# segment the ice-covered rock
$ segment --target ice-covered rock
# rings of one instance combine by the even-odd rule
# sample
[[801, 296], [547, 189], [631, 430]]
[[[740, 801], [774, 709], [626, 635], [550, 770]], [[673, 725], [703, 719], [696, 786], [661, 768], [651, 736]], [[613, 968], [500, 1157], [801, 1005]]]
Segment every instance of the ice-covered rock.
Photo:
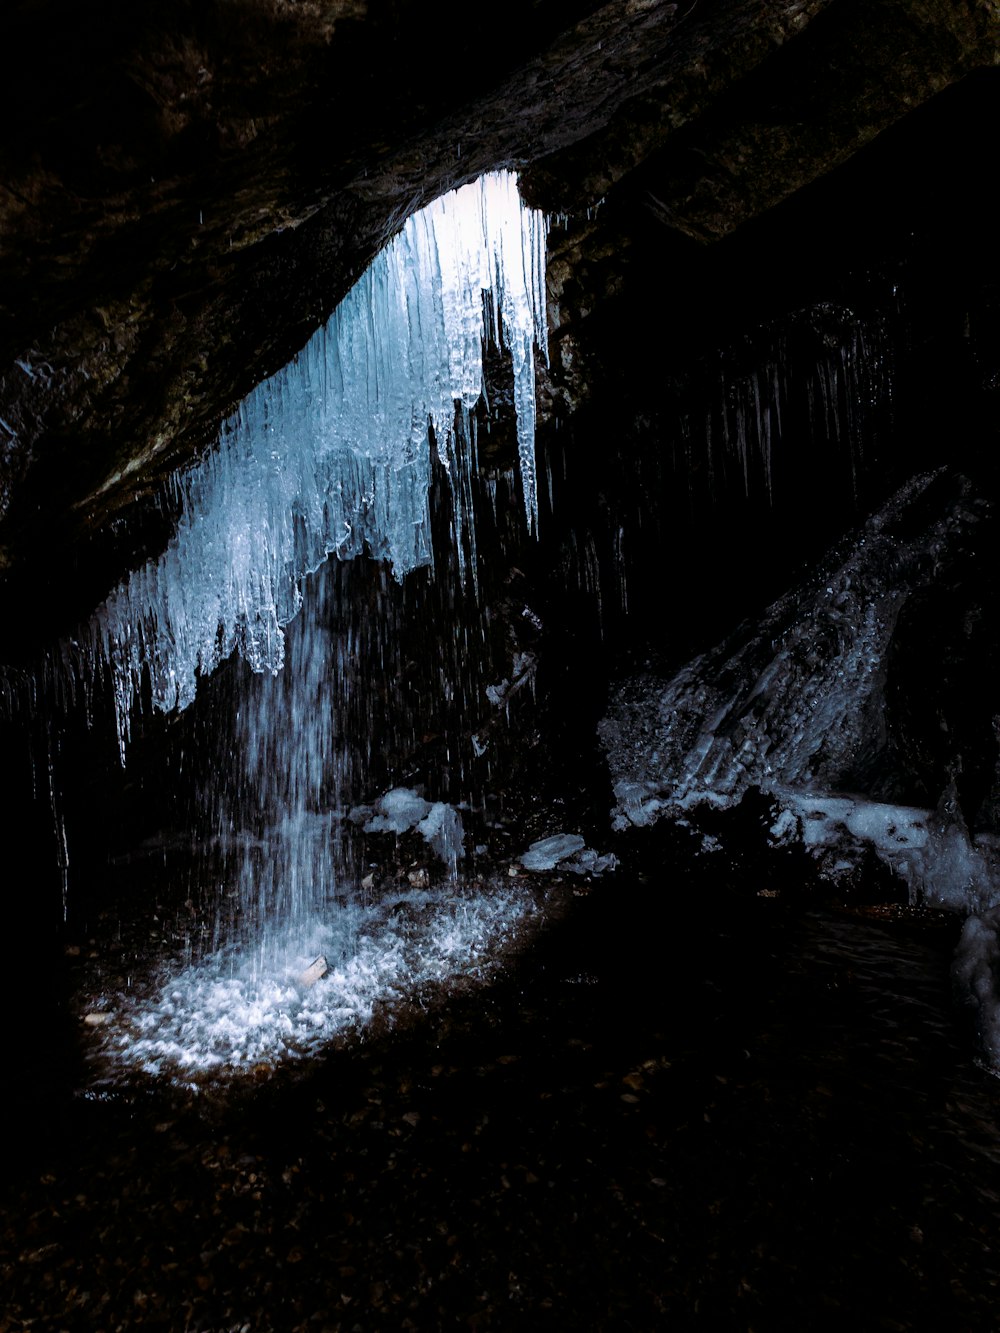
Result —
[[464, 830], [459, 812], [448, 803], [438, 802], [433, 804], [417, 825], [417, 830], [447, 868], [451, 878], [457, 878], [458, 863], [463, 851]]
[[696, 807], [730, 808], [752, 790], [766, 793], [779, 807], [769, 834], [774, 845], [802, 844], [833, 879], [854, 869], [867, 848], [909, 885], [913, 897], [964, 910], [980, 910], [1000, 899], [1000, 868], [991, 834], [970, 835], [952, 799], [936, 811], [906, 806], [857, 790], [867, 775], [890, 767], [885, 698], [889, 651], [901, 610], [911, 596], [935, 585], [941, 571], [970, 543], [986, 511], [965, 480], [940, 473], [915, 477], [858, 531], [832, 551], [812, 577], [772, 605], [757, 623], [744, 625], [726, 642], [690, 662], [669, 681], [648, 674], [620, 682], [599, 728], [616, 796], [615, 828], [644, 827], [663, 817], [681, 819]]
[[375, 811], [364, 824], [365, 831], [402, 834], [415, 829], [448, 869], [450, 877], [454, 879], [463, 849], [464, 830], [460, 814], [454, 807], [444, 802], [429, 803], [413, 789], [394, 788], [381, 797], [376, 804]]
[[381, 797], [376, 804], [376, 813], [371, 816], [364, 825], [367, 832], [389, 832], [400, 835], [412, 829], [431, 812], [431, 803], [422, 798], [416, 791], [406, 788], [394, 788]]
[[1000, 899], [1000, 859], [996, 838], [988, 834], [972, 835], [956, 814], [869, 800], [857, 796], [831, 795], [776, 789], [772, 792], [781, 810], [770, 830], [770, 842], [779, 847], [798, 842], [813, 856], [825, 877], [834, 882], [855, 872], [866, 849], [908, 886], [913, 900], [959, 911], [980, 911]]
[[559, 833], [534, 842], [520, 858], [520, 863], [524, 869], [534, 871], [546, 871], [554, 869], [559, 863], [584, 849], [586, 840], [579, 834]]

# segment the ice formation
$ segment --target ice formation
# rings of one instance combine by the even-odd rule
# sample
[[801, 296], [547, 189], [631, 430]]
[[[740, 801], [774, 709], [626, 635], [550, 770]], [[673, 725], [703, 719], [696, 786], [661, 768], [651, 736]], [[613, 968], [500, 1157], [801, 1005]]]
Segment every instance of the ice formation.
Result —
[[800, 842], [832, 877], [852, 870], [866, 847], [908, 884], [914, 896], [961, 910], [982, 910], [1000, 900], [1000, 857], [991, 834], [971, 835], [954, 803], [943, 798], [938, 810], [918, 810], [857, 793], [864, 774], [877, 768], [885, 745], [884, 692], [888, 651], [902, 606], [915, 591], [933, 585], [939, 570], [968, 542], [981, 516], [967, 483], [934, 475], [915, 477], [854, 536], [834, 550], [811, 579], [775, 603], [756, 624], [741, 627], [731, 639], [689, 663], [669, 682], [648, 674], [621, 682], [599, 730], [614, 782], [616, 828], [648, 825], [663, 817], [681, 818], [698, 806], [733, 807], [752, 789], [769, 795], [780, 811], [770, 832], [773, 843]]
[[[502, 345], [511, 359], [522, 497], [529, 526], [537, 522], [534, 462], [534, 355], [545, 347], [545, 220], [521, 204], [514, 174], [497, 172], [415, 213], [292, 363], [254, 390], [222, 429], [217, 448], [175, 481], [180, 519], [166, 551], [124, 579], [64, 653], [69, 682], [90, 691], [101, 674], [111, 678], [123, 761], [133, 709], [143, 700], [166, 712], [192, 703], [200, 679], [235, 651], [255, 670], [217, 680], [191, 726], [210, 730], [213, 762], [202, 761], [190, 805], [196, 882], [202, 900], [215, 899], [214, 923], [205, 912], [179, 971], [145, 993], [110, 997], [114, 1017], [102, 1030], [105, 1052], [118, 1062], [161, 1072], [243, 1066], [312, 1049], [415, 986], [480, 967], [484, 952], [513, 931], [531, 905], [511, 891], [465, 893], [457, 883], [463, 840], [462, 819], [453, 805], [396, 787], [384, 795], [369, 831], [416, 829], [448, 872], [444, 893], [385, 898], [391, 886], [364, 887], [365, 832], [344, 813], [367, 793], [392, 781], [392, 764], [429, 725], [418, 713], [432, 697], [435, 724], [445, 732], [455, 710], [485, 711], [484, 685], [500, 667], [486, 609], [476, 596], [474, 527], [475, 411], [484, 389], [484, 340]], [[448, 640], [430, 663], [408, 661], [398, 633], [420, 609], [449, 626]], [[452, 545], [438, 543], [436, 579], [404, 577], [432, 563], [431, 488], [443, 471], [451, 485]], [[319, 952], [330, 961], [330, 972], [304, 995], [294, 980]], [[449, 780], [460, 791], [468, 777], [464, 752], [450, 754]]]
[[578, 834], [557, 833], [533, 842], [519, 858], [522, 869], [535, 872], [547, 872], [557, 868], [575, 875], [599, 876], [617, 869], [617, 859], [613, 853], [601, 854], [594, 849], [586, 846], [584, 838]]
[[400, 835], [414, 828], [430, 813], [432, 805], [414, 790], [406, 788], [394, 788], [382, 796], [377, 804], [377, 811], [366, 821], [365, 828], [371, 832], [385, 832]]
[[958, 992], [975, 1012], [977, 1031], [984, 1059], [993, 1073], [1000, 1073], [1000, 996], [997, 979], [1000, 975], [1000, 908], [994, 908], [979, 915], [970, 915], [964, 924], [953, 962], [953, 975]]
[[520, 858], [521, 865], [527, 870], [540, 871], [552, 870], [562, 861], [583, 850], [585, 846], [585, 839], [578, 834], [559, 833], [532, 843], [529, 848]]
[[799, 841], [817, 862], [824, 877], [835, 882], [856, 870], [866, 849], [908, 886], [914, 896], [936, 906], [961, 912], [984, 910], [1000, 897], [1000, 844], [994, 834], [970, 833], [959, 813], [942, 808], [934, 811], [850, 795], [802, 792], [776, 786], [773, 792], [781, 811], [769, 833], [775, 846]]
[[444, 802], [428, 802], [412, 789], [394, 788], [382, 796], [377, 804], [377, 811], [368, 818], [364, 826], [367, 832], [388, 832], [400, 835], [412, 829], [416, 830], [447, 868], [451, 879], [456, 879], [458, 863], [463, 851], [464, 832], [460, 814], [454, 807]]
[[528, 523], [537, 522], [534, 458], [534, 350], [546, 348], [544, 216], [522, 206], [514, 173], [499, 171], [447, 195], [414, 214], [351, 290], [327, 323], [288, 366], [257, 387], [224, 425], [217, 448], [175, 480], [182, 515], [166, 552], [133, 572], [112, 592], [67, 655], [83, 680], [106, 670], [113, 680], [120, 741], [124, 754], [131, 714], [147, 672], [155, 708], [185, 708], [194, 696], [198, 679], [236, 650], [257, 670], [277, 671], [283, 661], [283, 627], [299, 609], [301, 579], [331, 555], [347, 559], [365, 550], [390, 562], [397, 576], [431, 561], [428, 503], [432, 467], [429, 426], [454, 487], [458, 546], [470, 539], [462, 530], [474, 447], [473, 410], [483, 390], [483, 339], [489, 336], [506, 347], [512, 360], [521, 478]]

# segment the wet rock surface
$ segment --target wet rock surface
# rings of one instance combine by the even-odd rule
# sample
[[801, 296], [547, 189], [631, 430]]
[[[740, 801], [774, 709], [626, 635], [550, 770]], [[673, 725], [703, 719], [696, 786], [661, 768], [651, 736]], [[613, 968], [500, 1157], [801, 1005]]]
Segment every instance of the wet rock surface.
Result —
[[[997, 1083], [974, 1066], [970, 1034], [952, 1000], [948, 971], [957, 925], [931, 915], [805, 907], [783, 892], [747, 896], [747, 884], [647, 855], [631, 861], [630, 877], [570, 898], [564, 914], [487, 988], [456, 995], [308, 1068], [192, 1099], [149, 1086], [90, 1101], [83, 1085], [36, 1103], [31, 1132], [8, 1144], [0, 1248], [1, 1328], [280, 1329], [586, 1327], [798, 1328], [852, 1321], [867, 1328], [993, 1327], [991, 1239], [998, 1223]], [[660, 913], [664, 876], [683, 890], [668, 918]]]
[[[407, 648], [391, 671], [420, 687], [376, 761], [388, 787], [449, 761], [449, 727], [471, 729], [492, 758], [514, 718], [521, 794], [470, 839], [507, 874], [520, 850], [563, 829], [605, 853], [610, 787], [592, 752], [605, 675], [662, 656], [671, 670], [787, 589], [791, 574], [917, 468], [955, 461], [996, 497], [997, 304], [982, 157], [996, 114], [992, 7], [892, 4], [516, 5], [500, 25], [484, 10], [459, 31], [413, 7], [278, 3], [176, 8], [176, 29], [141, 6], [108, 6], [104, 25], [64, 4], [17, 4], [6, 15], [33, 53], [6, 83], [0, 331], [8, 371], [2, 395], [4, 634], [17, 653], [87, 612], [134, 554], [166, 541], [169, 515], [150, 503], [166, 470], [204, 445], [241, 393], [304, 342], [382, 239], [428, 196], [500, 162], [519, 166], [537, 203], [580, 213], [551, 233], [552, 368], [540, 391], [543, 543], [507, 566], [496, 632], [511, 648], [486, 720], [433, 704], [436, 658]], [[997, 1083], [976, 1066], [976, 1033], [952, 995], [949, 966], [959, 922], [910, 911], [885, 870], [863, 864], [838, 905], [816, 894], [805, 857], [767, 847], [765, 804], [640, 849], [615, 847], [625, 868], [594, 883], [565, 874], [562, 910], [484, 985], [429, 988], [321, 1058], [193, 1096], [143, 1081], [96, 1088], [87, 1056], [109, 1027], [105, 1007], [75, 1003], [80, 969], [98, 969], [116, 986], [209, 917], [177, 880], [164, 916], [151, 865], [180, 809], [180, 773], [141, 796], [136, 766], [112, 779], [72, 755], [86, 799], [68, 819], [73, 868], [103, 866], [123, 836], [152, 838], [121, 907], [107, 884], [69, 894], [70, 935], [56, 932], [68, 875], [58, 776], [72, 747], [31, 682], [33, 748], [9, 746], [8, 849], [34, 848], [36, 865], [14, 873], [4, 936], [9, 1130], [0, 1200], [0, 1329], [574, 1328], [993, 1328], [998, 1212]], [[898, 765], [932, 795], [961, 754], [960, 799], [995, 826], [995, 737], [983, 731], [994, 651], [990, 544], [976, 567], [908, 606], [886, 688]], [[755, 436], [748, 470], [705, 438], [730, 410], [745, 421], [774, 358], [801, 387], [875, 330], [891, 334], [892, 404], [857, 433], [846, 410], [815, 435], [800, 403], [767, 486]], [[800, 189], [917, 102], [972, 71], [880, 156], [878, 142], [820, 188]], [[210, 711], [201, 724], [174, 718], [187, 777], [207, 766], [220, 721]], [[441, 875], [416, 833], [393, 873], [414, 890]], [[364, 696], [358, 715], [381, 718], [382, 696]], [[510, 452], [498, 430], [483, 454]]]

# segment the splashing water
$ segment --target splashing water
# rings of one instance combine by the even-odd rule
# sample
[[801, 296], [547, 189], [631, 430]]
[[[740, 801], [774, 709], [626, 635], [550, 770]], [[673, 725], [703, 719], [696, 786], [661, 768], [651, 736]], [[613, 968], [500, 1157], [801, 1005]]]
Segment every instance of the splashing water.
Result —
[[[322, 917], [278, 929], [270, 967], [261, 971], [255, 957], [230, 946], [176, 971], [162, 970], [137, 993], [90, 996], [90, 1005], [105, 1006], [108, 1020], [96, 1030], [92, 1062], [99, 1077], [112, 1079], [119, 1068], [162, 1077], [181, 1085], [235, 1076], [285, 1061], [307, 1059], [334, 1041], [365, 1029], [379, 1013], [390, 1021], [421, 987], [486, 977], [507, 946], [517, 941], [537, 912], [537, 904], [527, 889], [496, 885], [445, 893], [413, 890], [367, 906], [354, 902], [326, 911]], [[321, 955], [328, 968], [315, 982], [307, 976], [310, 964]]]
[[[104, 1055], [122, 1065], [182, 1079], [185, 1071], [238, 1070], [309, 1052], [424, 982], [467, 974], [534, 909], [528, 896], [513, 889], [461, 888], [462, 820], [454, 806], [430, 792], [418, 830], [444, 867], [442, 886], [403, 893], [389, 886], [380, 902], [357, 888], [359, 828], [347, 819], [350, 803], [386, 776], [379, 746], [406, 745], [406, 724], [395, 720], [414, 669], [400, 656], [391, 687], [374, 697], [393, 669], [392, 629], [401, 619], [391, 586], [436, 563], [451, 645], [436, 655], [437, 684], [451, 711], [485, 706], [484, 679], [500, 677], [488, 612], [463, 592], [478, 560], [473, 506], [476, 406], [483, 392], [483, 341], [491, 338], [510, 353], [522, 498], [529, 530], [538, 520], [534, 467], [534, 352], [545, 343], [544, 219], [521, 205], [513, 173], [497, 173], [446, 196], [413, 216], [293, 363], [254, 390], [223, 428], [217, 450], [176, 480], [182, 517], [166, 551], [121, 582], [66, 654], [71, 672], [87, 692], [106, 674], [113, 688], [120, 751], [124, 762], [133, 710], [147, 697], [162, 712], [189, 707], [203, 678], [236, 651], [251, 667], [227, 722], [210, 721], [220, 758], [194, 813], [206, 836], [223, 849], [222, 888], [239, 902], [234, 921], [217, 927], [209, 951], [129, 995], [112, 995], [99, 1038]], [[450, 490], [451, 545], [443, 561], [433, 548], [431, 498], [435, 468]], [[317, 954], [325, 956], [326, 975], [305, 987], [301, 977]], [[449, 767], [461, 783], [463, 758], [451, 747]], [[453, 614], [463, 598], [473, 608], [462, 623]]]

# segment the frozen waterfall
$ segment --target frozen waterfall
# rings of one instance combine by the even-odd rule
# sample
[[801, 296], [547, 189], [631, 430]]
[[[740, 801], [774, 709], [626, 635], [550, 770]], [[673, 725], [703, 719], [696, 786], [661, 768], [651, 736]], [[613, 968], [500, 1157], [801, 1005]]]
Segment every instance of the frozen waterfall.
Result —
[[454, 191], [414, 214], [292, 363], [257, 387], [223, 426], [217, 448], [175, 480], [182, 517], [164, 554], [134, 571], [116, 587], [68, 652], [72, 671], [85, 681], [106, 670], [113, 682], [120, 746], [124, 757], [131, 716], [148, 672], [153, 705], [164, 712], [190, 704], [199, 679], [236, 650], [257, 670], [277, 672], [284, 658], [283, 628], [299, 608], [301, 579], [331, 555], [348, 559], [364, 551], [390, 562], [397, 577], [431, 562], [428, 498], [432, 467], [429, 430], [453, 484], [458, 552], [472, 541], [465, 501], [474, 448], [473, 410], [483, 391], [483, 342], [490, 337], [509, 352], [512, 361], [521, 480], [528, 524], [537, 524], [534, 460], [534, 351], [545, 348], [545, 219], [521, 204], [515, 173], [500, 171]]
[[[293, 362], [254, 391], [223, 427], [218, 447], [177, 480], [181, 517], [168, 548], [120, 583], [68, 653], [70, 671], [89, 689], [104, 672], [113, 688], [119, 747], [124, 761], [132, 710], [142, 701], [166, 712], [199, 701], [164, 744], [166, 766], [183, 772], [185, 856], [175, 860], [192, 902], [183, 951], [123, 993], [95, 995], [87, 1004], [108, 1016], [93, 1051], [108, 1062], [180, 1079], [303, 1055], [358, 1027], [412, 989], [479, 972], [533, 914], [532, 897], [519, 887], [465, 878], [464, 816], [495, 757], [478, 758], [471, 737], [491, 705], [487, 688], [506, 671], [509, 646], [476, 573], [506, 531], [523, 535], [515, 470], [503, 473], [503, 518], [487, 503], [476, 469], [476, 410], [484, 391], [484, 344], [491, 341], [510, 355], [521, 493], [529, 530], [537, 521], [534, 463], [534, 354], [545, 345], [544, 219], [521, 205], [514, 174], [500, 172], [453, 192], [414, 215]], [[400, 759], [438, 741], [444, 757], [439, 770], [421, 774], [421, 791], [396, 783]], [[237, 664], [199, 692], [198, 681], [236, 651], [257, 674]], [[184, 727], [197, 733], [205, 754], [184, 769]], [[429, 864], [413, 862], [411, 836]], [[129, 757], [140, 782], [142, 760]]]

